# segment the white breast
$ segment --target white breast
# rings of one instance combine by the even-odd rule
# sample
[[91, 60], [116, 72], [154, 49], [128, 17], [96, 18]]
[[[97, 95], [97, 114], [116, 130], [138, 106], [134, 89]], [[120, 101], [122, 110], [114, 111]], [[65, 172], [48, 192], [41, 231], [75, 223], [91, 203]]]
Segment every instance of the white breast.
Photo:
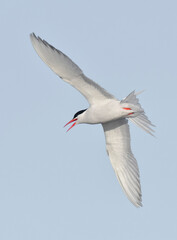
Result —
[[108, 100], [103, 101], [96, 104], [91, 105], [89, 109], [85, 112], [82, 115], [78, 123], [85, 123], [94, 124], [103, 123], [117, 119], [121, 118], [123, 116], [124, 112], [121, 107], [120, 102], [116, 100], [112, 100], [108, 99]]

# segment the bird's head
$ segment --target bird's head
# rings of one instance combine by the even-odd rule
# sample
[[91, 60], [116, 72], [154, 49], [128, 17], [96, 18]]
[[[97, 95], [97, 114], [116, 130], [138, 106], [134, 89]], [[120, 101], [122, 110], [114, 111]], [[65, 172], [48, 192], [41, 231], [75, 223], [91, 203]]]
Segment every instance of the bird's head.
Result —
[[71, 123], [73, 123], [69, 129], [68, 128], [67, 132], [73, 127], [77, 124], [83, 122], [81, 120], [83, 116], [83, 113], [88, 109], [83, 109], [85, 110], [81, 110], [74, 114], [74, 115], [73, 119], [68, 122], [64, 127]]

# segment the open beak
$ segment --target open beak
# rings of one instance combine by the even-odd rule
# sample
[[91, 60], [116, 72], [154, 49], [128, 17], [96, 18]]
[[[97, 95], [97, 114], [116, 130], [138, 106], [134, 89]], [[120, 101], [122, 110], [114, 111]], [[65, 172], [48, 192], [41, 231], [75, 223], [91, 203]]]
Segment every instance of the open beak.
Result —
[[67, 132], [76, 125], [77, 118], [75, 118], [73, 119], [67, 123], [64, 127], [65, 127], [69, 124], [73, 122], [74, 122], [71, 126], [67, 131]]

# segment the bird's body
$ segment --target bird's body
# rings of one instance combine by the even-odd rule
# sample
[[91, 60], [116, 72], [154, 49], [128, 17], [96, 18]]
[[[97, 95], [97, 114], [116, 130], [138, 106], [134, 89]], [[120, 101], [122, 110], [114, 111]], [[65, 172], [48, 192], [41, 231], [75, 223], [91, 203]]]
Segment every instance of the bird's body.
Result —
[[73, 119], [64, 126], [74, 122], [73, 124], [68, 130], [77, 124], [85, 123], [90, 124], [102, 124], [104, 130], [106, 142], [106, 148], [112, 165], [118, 179], [125, 193], [131, 202], [137, 207], [142, 205], [140, 180], [139, 177], [139, 171], [137, 162], [132, 153], [130, 145], [130, 136], [128, 122], [128, 118], [148, 133], [152, 134], [153, 130], [150, 126], [154, 126], [147, 117], [137, 98], [137, 94], [133, 91], [124, 99], [120, 101], [118, 100], [104, 89], [90, 79], [86, 77], [82, 71], [73, 61], [60, 51], [56, 49], [45, 41], [37, 37], [33, 34], [30, 35], [33, 46], [40, 57], [56, 74], [66, 82], [70, 84], [83, 94], [83, 95], [88, 101], [90, 105], [88, 109], [81, 110], [75, 114]]
[[99, 104], [94, 104], [92, 105], [82, 114], [78, 120], [78, 123], [97, 124], [104, 123], [118, 119], [129, 115], [127, 114], [133, 111], [129, 110], [124, 110], [121, 105], [120, 101], [116, 100], [113, 100], [107, 99], [105, 100], [98, 103]]

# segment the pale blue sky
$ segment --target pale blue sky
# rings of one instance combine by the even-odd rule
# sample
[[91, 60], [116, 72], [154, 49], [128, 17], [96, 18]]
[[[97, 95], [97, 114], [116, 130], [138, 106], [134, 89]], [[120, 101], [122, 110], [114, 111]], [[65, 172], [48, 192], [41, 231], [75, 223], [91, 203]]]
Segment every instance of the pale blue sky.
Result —
[[[114, 0], [104, 1], [59, 0], [41, 1], [32, 0], [28, 1], [13, 0], [1, 2], [0, 15], [1, 43], [0, 48], [0, 60], [1, 64], [0, 79], [0, 150], [0, 240], [70, 240], [111, 240], [145, 240], [149, 239], [172, 240], [177, 240], [177, 188], [176, 129], [177, 113], [176, 109], [177, 69], [177, 1], [152, 0], [146, 1], [134, 0], [118, 1]], [[81, 125], [74, 128], [68, 133], [63, 128], [64, 124], [70, 120], [77, 111], [86, 108], [88, 104], [81, 94], [60, 79], [42, 62], [33, 49], [28, 36], [32, 31], [71, 57], [83, 70], [85, 74], [120, 99], [126, 96], [133, 90], [146, 90], [139, 98], [149, 118], [156, 126], [156, 138], [152, 137], [131, 123], [132, 149], [140, 167], [143, 198], [143, 208], [137, 209], [128, 201], [119, 185], [106, 153], [104, 136], [101, 126]]]

